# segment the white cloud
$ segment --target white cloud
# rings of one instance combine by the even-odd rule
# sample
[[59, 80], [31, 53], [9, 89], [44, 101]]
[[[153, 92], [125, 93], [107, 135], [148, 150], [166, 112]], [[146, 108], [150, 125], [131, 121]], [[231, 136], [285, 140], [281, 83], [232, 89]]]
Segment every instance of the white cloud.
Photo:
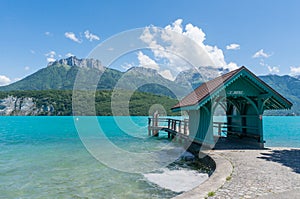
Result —
[[274, 67], [267, 65], [267, 67], [270, 73], [279, 73], [280, 72], [279, 67], [274, 66]]
[[[218, 68], [223, 67], [223, 68], [234, 69], [238, 66], [232, 62], [227, 64], [224, 57], [223, 51], [216, 46], [212, 46], [204, 44], [206, 37], [206, 35], [202, 29], [189, 23], [188, 25], [182, 26], [183, 19], [177, 19], [176, 21], [162, 29], [152, 26], [145, 28], [142, 35], [140, 37], [141, 40], [148, 45], [153, 54], [153, 61], [155, 60], [159, 73], [168, 78], [176, 76], [181, 71], [191, 68], [192, 66], [196, 67], [201, 66], [210, 66]], [[189, 60], [184, 60], [185, 57]]]
[[239, 67], [236, 63], [232, 62], [231, 61], [228, 65], [227, 63], [227, 67], [224, 68], [227, 68], [231, 71], [239, 68]]
[[64, 56], [68, 58], [69, 57], [71, 57], [75, 55], [73, 54], [69, 52], [70, 53], [68, 53]]
[[48, 62], [52, 62], [56, 61], [55, 56], [56, 56], [56, 52], [55, 51], [51, 51], [45, 54], [47, 61]]
[[30, 68], [29, 66], [25, 66], [24, 69], [25, 70], [27, 71], [31, 69]]
[[258, 51], [251, 57], [256, 58], [262, 58], [260, 57], [264, 58], [267, 58], [271, 56], [271, 54], [269, 54], [265, 53], [263, 49], [262, 49]]
[[148, 56], [144, 54], [142, 53], [144, 52], [139, 51], [138, 54], [139, 65], [142, 67], [146, 68], [150, 68], [155, 70], [159, 70], [160, 67], [159, 66], [155, 61]]
[[267, 68], [271, 74], [277, 73], [281, 72], [280, 71], [279, 67], [274, 66], [274, 67], [271, 66], [264, 62], [264, 59], [261, 59], [259, 63], [261, 66], [266, 67], [267, 67]]
[[53, 36], [53, 34], [51, 32], [47, 31], [44, 33], [46, 36]]
[[300, 75], [300, 67], [292, 67], [294, 66], [290, 67], [290, 71], [291, 75]]
[[0, 75], [0, 86], [8, 85], [10, 83], [11, 83], [10, 77], [9, 79], [8, 77], [4, 75]]
[[57, 61], [55, 60], [57, 59], [49, 57], [47, 58], [46, 58], [48, 63], [53, 62]]
[[234, 44], [227, 45], [226, 48], [228, 50], [236, 50], [240, 49], [240, 45], [238, 44], [232, 43]]
[[84, 34], [86, 39], [88, 39], [90, 41], [96, 40], [100, 40], [99, 36], [96, 35], [89, 32], [91, 31], [87, 30], [84, 32]]
[[206, 35], [200, 28], [189, 23], [185, 26], [185, 30], [187, 31], [183, 32], [183, 36], [184, 35], [190, 38], [195, 41], [195, 42], [199, 44], [203, 44], [204, 40], [206, 39], [205, 37]]
[[16, 77], [18, 78], [14, 78], [13, 81], [14, 82], [18, 81], [24, 78], [20, 78]]
[[30, 50], [31, 55], [32, 54], [36, 54], [37, 53], [33, 50]]
[[80, 43], [82, 42], [76, 37], [75, 33], [71, 32], [65, 32], [65, 37], [75, 42]]
[[164, 28], [167, 30], [171, 30], [181, 34], [182, 32], [182, 24], [183, 20], [181, 19], [177, 19], [176, 21], [171, 24], [173, 25], [168, 25]]
[[55, 56], [56, 54], [56, 52], [55, 51], [51, 51], [47, 53], [46, 52], [45, 56]]
[[135, 66], [135, 64], [133, 63], [125, 63], [121, 65], [122, 68], [126, 70], [127, 70]]

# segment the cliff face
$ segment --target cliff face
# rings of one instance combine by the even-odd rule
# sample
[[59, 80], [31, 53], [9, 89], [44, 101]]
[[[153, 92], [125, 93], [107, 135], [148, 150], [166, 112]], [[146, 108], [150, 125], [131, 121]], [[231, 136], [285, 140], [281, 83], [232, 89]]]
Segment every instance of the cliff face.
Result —
[[35, 98], [27, 97], [21, 97], [9, 96], [3, 99], [0, 99], [0, 115], [5, 116], [10, 116], [17, 115], [24, 116], [45, 115], [51, 115], [54, 111], [54, 109], [52, 105], [37, 107], [36, 103], [34, 99]]
[[74, 56], [68, 58], [55, 61], [48, 64], [48, 67], [60, 65], [67, 65], [72, 67], [76, 66], [82, 68], [95, 68], [101, 71], [104, 71], [105, 69], [102, 65], [100, 61], [99, 60], [91, 59], [79, 59]]

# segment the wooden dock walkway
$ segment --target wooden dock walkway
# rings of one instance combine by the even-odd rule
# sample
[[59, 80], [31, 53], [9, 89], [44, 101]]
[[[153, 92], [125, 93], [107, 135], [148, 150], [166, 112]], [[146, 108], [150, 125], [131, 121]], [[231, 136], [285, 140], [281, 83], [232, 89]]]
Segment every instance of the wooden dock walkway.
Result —
[[148, 135], [151, 136], [157, 136], [159, 135], [159, 131], [165, 131], [168, 133], [168, 137], [174, 136], [177, 134], [181, 134], [187, 136], [189, 135], [189, 129], [188, 127], [189, 123], [188, 119], [181, 120], [169, 118], [148, 118]]
[[[193, 139], [192, 140], [189, 136], [190, 135], [189, 128], [189, 121], [188, 119], [178, 120], [180, 119], [157, 117], [158, 118], [153, 117], [149, 117], [148, 120], [148, 135], [151, 136], [159, 136], [159, 131], [164, 131], [168, 133], [168, 138], [174, 139], [175, 137], [179, 139], [179, 141], [185, 140], [195, 142], [201, 144], [203, 143]], [[213, 126], [216, 130], [216, 135], [214, 135], [214, 139], [216, 140], [220, 137], [226, 136], [227, 130], [227, 123], [221, 122], [213, 122]]]

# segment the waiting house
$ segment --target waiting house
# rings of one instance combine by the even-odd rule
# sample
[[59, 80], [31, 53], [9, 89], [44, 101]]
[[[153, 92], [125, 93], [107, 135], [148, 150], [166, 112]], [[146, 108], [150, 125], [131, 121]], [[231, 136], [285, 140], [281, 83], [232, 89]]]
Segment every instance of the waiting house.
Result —
[[272, 88], [243, 66], [238, 69], [218, 77], [201, 85], [191, 93], [185, 97], [176, 105], [171, 109], [174, 111], [186, 111], [189, 116], [189, 136], [192, 141], [199, 143], [207, 143], [209, 144], [214, 142], [213, 128], [214, 126], [213, 116], [215, 111], [218, 106], [223, 108], [226, 114], [227, 122], [223, 122], [224, 133], [226, 133], [228, 138], [233, 137], [246, 138], [246, 137], [258, 143], [262, 148], [264, 145], [262, 116], [265, 110], [290, 109], [292, 105], [292, 103], [286, 99]]

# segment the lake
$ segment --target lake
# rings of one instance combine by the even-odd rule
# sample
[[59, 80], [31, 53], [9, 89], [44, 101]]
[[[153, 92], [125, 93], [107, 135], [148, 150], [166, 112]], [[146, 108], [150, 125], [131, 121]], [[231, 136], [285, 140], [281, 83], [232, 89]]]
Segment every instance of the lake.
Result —
[[[178, 175], [183, 172], [182, 176], [192, 180], [193, 175], [205, 180], [202, 170], [194, 171], [191, 165], [185, 164], [179, 166], [165, 167], [183, 152], [181, 147], [163, 138], [148, 138], [147, 133], [147, 117], [108, 117], [24, 117], [18, 116], [16, 117], [0, 117], [0, 195], [4, 198], [135, 198], [172, 198], [181, 192], [168, 187], [159, 186], [149, 181], [149, 173], [161, 174], [160, 181], [169, 181], [164, 177], [170, 174], [174, 175], [173, 171], [178, 171]], [[279, 146], [300, 148], [300, 117], [269, 117], [264, 117], [264, 136], [267, 147]], [[100, 124], [95, 128], [95, 122]], [[160, 166], [164, 168], [159, 170]]]

